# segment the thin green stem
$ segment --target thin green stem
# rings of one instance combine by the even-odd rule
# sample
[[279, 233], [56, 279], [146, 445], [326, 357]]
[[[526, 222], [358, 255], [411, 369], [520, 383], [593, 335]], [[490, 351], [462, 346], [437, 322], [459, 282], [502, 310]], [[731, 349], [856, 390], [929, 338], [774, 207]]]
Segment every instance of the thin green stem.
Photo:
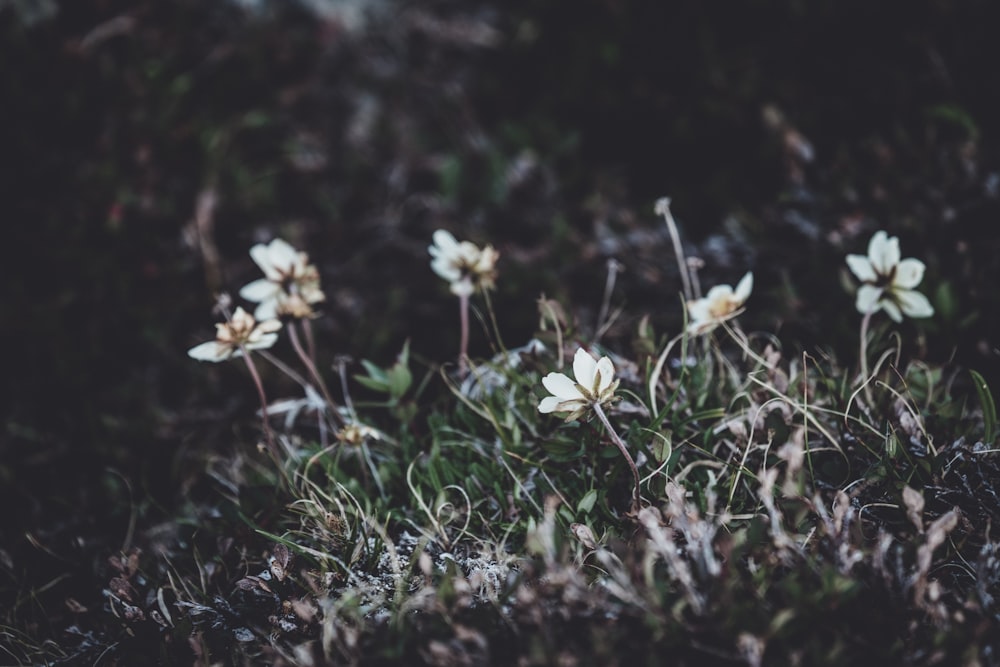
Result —
[[502, 353], [506, 354], [507, 349], [502, 339], [492, 302], [489, 290], [483, 288], [482, 292], [486, 305], [486, 306], [496, 343]]
[[632, 508], [633, 513], [637, 513], [641, 508], [641, 500], [640, 477], [637, 467], [624, 442], [612, 426], [600, 404], [596, 402], [592, 406], [595, 413], [604, 426], [611, 439], [618, 448], [629, 466], [634, 478], [634, 488]]

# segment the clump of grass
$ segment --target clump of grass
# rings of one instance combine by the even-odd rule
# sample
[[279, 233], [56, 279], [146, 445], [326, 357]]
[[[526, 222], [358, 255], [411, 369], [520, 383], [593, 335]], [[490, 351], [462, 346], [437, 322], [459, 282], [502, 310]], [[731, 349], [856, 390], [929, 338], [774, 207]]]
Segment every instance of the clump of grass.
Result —
[[[389, 365], [339, 358], [333, 377], [324, 377], [308, 327], [323, 293], [310, 281], [310, 300], [300, 299], [298, 275], [310, 273], [303, 253], [287, 252], [273, 262], [276, 311], [296, 353], [290, 362], [264, 350], [259, 356], [300, 385], [303, 395], [269, 403], [256, 374], [271, 465], [253, 468], [257, 480], [276, 489], [266, 513], [246, 498], [237, 499], [245, 523], [270, 544], [265, 554], [246, 554], [230, 595], [215, 594], [178, 572], [168, 587], [188, 625], [206, 662], [224, 651], [266, 656], [276, 664], [367, 663], [405, 657], [429, 664], [608, 662], [672, 655], [680, 665], [729, 660], [749, 664], [837, 664], [877, 660], [929, 664], [952, 654], [974, 661], [993, 644], [981, 629], [994, 622], [1000, 568], [987, 526], [998, 516], [994, 408], [988, 386], [977, 376], [981, 406], [957, 405], [945, 369], [901, 358], [900, 341], [875, 314], [929, 316], [929, 304], [913, 296], [920, 270], [911, 259], [900, 262], [897, 241], [880, 232], [866, 257], [852, 255], [851, 268], [865, 283], [859, 296], [859, 359], [847, 364], [819, 351], [786, 352], [773, 335], [743, 332], [736, 320], [752, 296], [752, 273], [735, 288], [717, 285], [701, 297], [694, 262], [677, 252], [689, 324], [673, 337], [657, 336], [642, 319], [629, 352], [598, 346], [554, 301], [539, 299], [540, 331], [520, 348], [504, 346], [487, 297], [482, 330], [497, 354], [486, 360], [467, 356], [469, 297], [497, 278], [493, 251], [476, 275], [478, 247], [438, 234], [434, 265], [461, 298], [462, 347], [457, 367], [416, 358], [407, 344]], [[242, 341], [235, 349], [249, 360], [252, 348]], [[559, 372], [573, 358], [574, 378]], [[454, 272], [440, 265], [455, 253]], [[656, 208], [673, 225], [665, 203]], [[562, 424], [547, 414], [569, 415]]]

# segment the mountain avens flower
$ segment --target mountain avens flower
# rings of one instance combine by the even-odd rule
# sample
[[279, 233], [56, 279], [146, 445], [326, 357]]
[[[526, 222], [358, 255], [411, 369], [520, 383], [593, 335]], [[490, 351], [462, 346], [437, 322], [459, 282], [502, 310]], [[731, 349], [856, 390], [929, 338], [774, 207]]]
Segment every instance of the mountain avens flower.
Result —
[[640, 480], [638, 469], [624, 441], [614, 429], [603, 409], [616, 400], [615, 393], [621, 381], [614, 379], [614, 367], [609, 357], [605, 356], [597, 360], [581, 347], [574, 356], [573, 369], [575, 381], [562, 373], [551, 372], [542, 379], [542, 385], [553, 395], [543, 398], [538, 407], [541, 413], [566, 412], [566, 422], [576, 420], [589, 413], [595, 415], [603, 425], [608, 435], [626, 461], [632, 474], [634, 486], [631, 512], [636, 513], [641, 509]]
[[326, 297], [320, 288], [319, 273], [315, 266], [309, 263], [307, 254], [296, 250], [289, 244], [281, 239], [274, 239], [268, 245], [258, 244], [250, 248], [250, 255], [266, 276], [245, 285], [239, 292], [242, 298], [259, 303], [254, 314], [258, 320], [266, 320], [280, 316], [307, 317], [312, 315], [312, 304], [324, 301]]
[[542, 379], [542, 384], [552, 395], [545, 398], [539, 403], [538, 410], [543, 413], [564, 412], [570, 413], [565, 421], [577, 420], [595, 406], [609, 404], [615, 400], [614, 394], [620, 381], [614, 379], [614, 366], [607, 356], [597, 360], [581, 347], [576, 353], [573, 364], [574, 380], [562, 373], [551, 372]]
[[856, 308], [862, 315], [884, 310], [895, 322], [901, 322], [903, 315], [914, 318], [925, 318], [934, 314], [934, 309], [926, 297], [914, 289], [922, 280], [925, 269], [924, 262], [913, 258], [902, 259], [898, 237], [889, 237], [885, 231], [877, 231], [870, 241], [867, 255], [849, 254], [846, 259], [849, 268], [862, 283], [857, 292]]
[[469, 241], [458, 242], [452, 234], [445, 230], [437, 230], [433, 235], [433, 245], [429, 246], [429, 251], [432, 258], [431, 266], [434, 272], [449, 282], [451, 292], [459, 296], [469, 296], [478, 289], [493, 289], [496, 277], [496, 263], [500, 255], [490, 244], [481, 249]]
[[187, 354], [192, 358], [202, 361], [220, 362], [243, 354], [242, 349], [250, 350], [270, 348], [276, 341], [279, 336], [275, 332], [281, 328], [281, 323], [275, 319], [269, 319], [258, 323], [253, 316], [247, 313], [241, 308], [237, 308], [229, 321], [216, 324], [217, 331], [215, 340], [205, 342], [190, 349]]
[[710, 332], [722, 322], [732, 317], [743, 305], [751, 294], [753, 283], [753, 273], [747, 272], [734, 289], [728, 285], [719, 285], [711, 288], [705, 297], [687, 302], [687, 308], [690, 320], [687, 329], [688, 333], [696, 335]]

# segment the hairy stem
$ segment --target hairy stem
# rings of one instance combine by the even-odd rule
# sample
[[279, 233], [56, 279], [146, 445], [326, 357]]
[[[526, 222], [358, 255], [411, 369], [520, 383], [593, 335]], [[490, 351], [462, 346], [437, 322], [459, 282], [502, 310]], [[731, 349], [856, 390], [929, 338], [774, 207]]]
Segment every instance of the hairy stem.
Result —
[[307, 318], [303, 318], [298, 321], [301, 327], [306, 341], [306, 348], [313, 363], [315, 366], [316, 354], [315, 340], [311, 323]]
[[595, 402], [593, 406], [594, 411], [604, 426], [607, 432], [626, 460], [631, 470], [634, 480], [634, 488], [632, 510], [635, 514], [641, 509], [640, 484], [640, 477], [637, 467], [624, 442], [612, 426], [600, 404]]
[[458, 372], [460, 377], [465, 377], [467, 370], [467, 355], [469, 335], [469, 294], [459, 294], [460, 304], [460, 349], [458, 361]]
[[337, 410], [337, 404], [333, 400], [324, 382], [317, 369], [315, 364], [303, 348], [303, 347], [294, 326], [287, 327], [289, 338], [296, 353], [318, 386], [328, 406], [334, 421], [339, 421], [342, 419]]
[[269, 422], [267, 409], [268, 405], [262, 381], [255, 364], [245, 346], [239, 344], [239, 349], [256, 386], [261, 404], [262, 414], [262, 421], [269, 452], [272, 458], [277, 465], [282, 469], [281, 457], [272, 431]]
[[864, 386], [865, 396], [869, 410], [873, 409], [873, 399], [869, 384], [869, 373], [867, 355], [868, 333], [870, 323], [874, 310], [870, 308], [863, 317], [860, 328], [860, 349], [859, 351], [860, 359], [861, 381]]

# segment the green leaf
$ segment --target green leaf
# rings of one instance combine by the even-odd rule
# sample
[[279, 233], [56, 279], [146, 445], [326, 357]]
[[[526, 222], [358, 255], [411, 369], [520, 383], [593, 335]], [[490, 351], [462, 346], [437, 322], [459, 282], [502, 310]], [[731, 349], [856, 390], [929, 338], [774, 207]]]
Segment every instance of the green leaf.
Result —
[[944, 322], [954, 322], [957, 318], [959, 310], [958, 298], [954, 288], [950, 282], [946, 280], [941, 282], [935, 292], [934, 299], [935, 310]]
[[648, 429], [641, 430], [651, 433], [654, 437], [650, 444], [650, 449], [657, 463], [662, 463], [671, 457], [673, 451], [671, 439], [665, 434], [657, 431], [652, 431]]
[[407, 366], [398, 362], [389, 370], [387, 375], [388, 385], [388, 390], [391, 397], [397, 399], [403, 396], [412, 384], [412, 375]]
[[375, 380], [387, 384], [388, 382], [388, 377], [386, 372], [371, 362], [363, 359], [361, 362], [370, 377]]
[[984, 430], [985, 438], [988, 442], [992, 442], [996, 438], [997, 420], [997, 413], [996, 404], [988, 385], [982, 375], [975, 371], [970, 370], [982, 409], [983, 414]]
[[584, 444], [578, 440], [573, 440], [566, 438], [541, 439], [540, 445], [543, 451], [554, 460], [563, 462], [572, 460], [583, 456], [585, 449]]
[[387, 382], [360, 375], [354, 375], [354, 379], [362, 385], [368, 388], [376, 391], [385, 392], [389, 392], [389, 386]]
[[576, 509], [578, 514], [587, 514], [592, 510], [598, 498], [598, 493], [596, 489], [592, 489], [586, 493], [583, 498], [579, 501]]

